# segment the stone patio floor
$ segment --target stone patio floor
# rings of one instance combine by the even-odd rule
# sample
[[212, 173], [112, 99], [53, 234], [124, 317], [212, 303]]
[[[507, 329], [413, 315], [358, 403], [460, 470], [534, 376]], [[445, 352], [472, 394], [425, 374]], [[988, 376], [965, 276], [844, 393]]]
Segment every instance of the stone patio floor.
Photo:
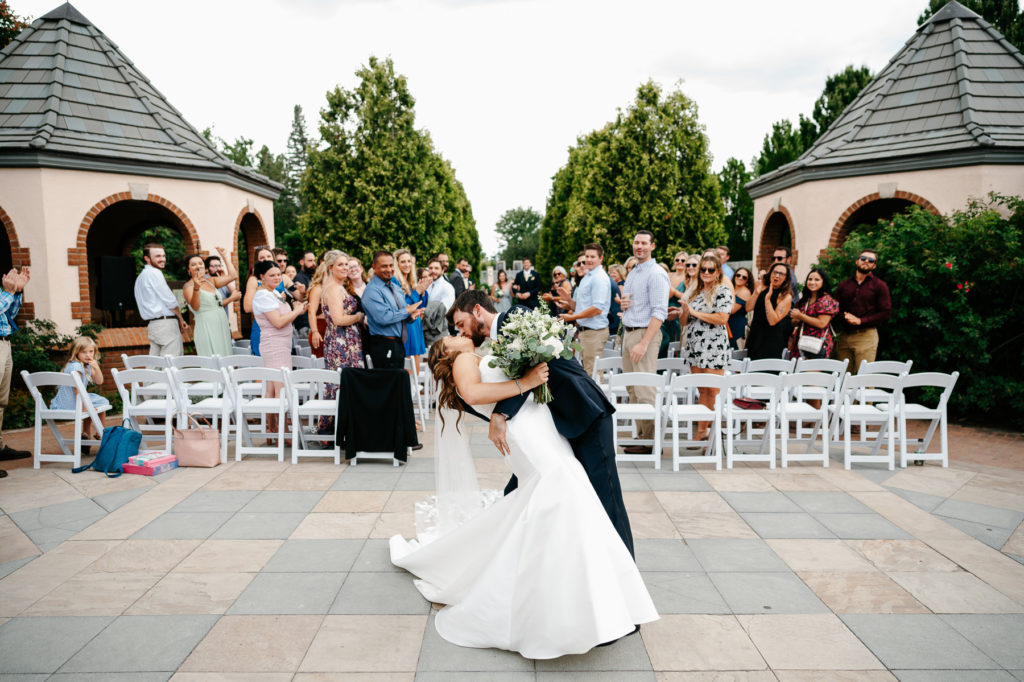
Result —
[[[934, 465], [891, 471], [872, 465], [769, 469], [761, 463], [718, 472], [710, 468], [620, 464], [620, 473], [636, 543], [637, 561], [662, 618], [633, 636], [581, 656], [534, 662], [508, 652], [459, 648], [440, 639], [431, 623], [436, 608], [419, 596], [408, 574], [389, 565], [386, 539], [393, 534], [413, 535], [413, 503], [428, 496], [434, 485], [431, 441], [401, 469], [379, 461], [350, 466], [310, 460], [294, 465], [252, 457], [212, 469], [180, 469], [153, 479], [127, 475], [111, 480], [94, 471], [72, 476], [67, 464], [2, 463], [10, 472], [0, 488], [0, 680], [353, 680], [357, 681], [518, 680], [1024, 680], [1024, 439], [1008, 434], [952, 427], [953, 464], [946, 470]], [[475, 461], [483, 486], [502, 487], [508, 477], [505, 467], [477, 425], [473, 435]], [[30, 448], [32, 434], [7, 432], [7, 443]]]

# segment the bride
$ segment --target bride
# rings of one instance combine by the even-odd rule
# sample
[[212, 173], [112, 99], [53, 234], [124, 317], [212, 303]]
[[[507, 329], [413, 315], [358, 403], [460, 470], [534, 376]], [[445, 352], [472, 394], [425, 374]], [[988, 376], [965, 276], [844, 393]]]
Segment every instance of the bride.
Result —
[[638, 625], [659, 618], [638, 570], [566, 440], [557, 432], [548, 407], [529, 399], [514, 419], [508, 421], [509, 467], [519, 478], [519, 488], [506, 496], [477, 489], [464, 417], [467, 402], [486, 415], [496, 402], [539, 386], [546, 379], [547, 365], [540, 365], [515, 382], [474, 354], [472, 341], [464, 337], [446, 337], [433, 345], [427, 361], [440, 386], [439, 401], [442, 412], [435, 448], [439, 493], [432, 503], [417, 505], [417, 539], [408, 541], [397, 535], [390, 540], [392, 562], [418, 576], [415, 585], [427, 600], [447, 605], [437, 614], [435, 625], [442, 638], [461, 646], [510, 650], [535, 660], [581, 653], [634, 632]]

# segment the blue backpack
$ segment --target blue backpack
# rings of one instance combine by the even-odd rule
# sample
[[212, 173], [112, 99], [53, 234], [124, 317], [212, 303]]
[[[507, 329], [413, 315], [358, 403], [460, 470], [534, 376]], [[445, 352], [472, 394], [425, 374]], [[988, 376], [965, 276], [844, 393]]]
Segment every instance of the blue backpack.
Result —
[[130, 428], [126, 428], [122, 425], [110, 427], [104, 429], [99, 449], [94, 459], [90, 464], [72, 469], [72, 473], [79, 473], [88, 469], [93, 469], [104, 473], [111, 478], [120, 476], [123, 472], [122, 467], [128, 462], [129, 458], [138, 454], [142, 434]]

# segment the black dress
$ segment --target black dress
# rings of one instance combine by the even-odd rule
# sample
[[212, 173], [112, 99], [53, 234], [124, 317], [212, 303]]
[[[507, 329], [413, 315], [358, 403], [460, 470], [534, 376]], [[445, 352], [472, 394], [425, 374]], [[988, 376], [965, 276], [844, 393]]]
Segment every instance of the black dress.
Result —
[[[765, 298], [772, 289], [766, 289], [758, 295], [754, 309], [753, 316], [747, 335], [746, 349], [750, 359], [778, 359], [782, 357], [782, 353], [786, 346], [786, 330], [782, 320], [774, 326], [769, 324], [765, 308]], [[785, 290], [775, 290], [771, 298], [771, 304], [774, 309], [777, 305], [779, 297], [783, 294]]]

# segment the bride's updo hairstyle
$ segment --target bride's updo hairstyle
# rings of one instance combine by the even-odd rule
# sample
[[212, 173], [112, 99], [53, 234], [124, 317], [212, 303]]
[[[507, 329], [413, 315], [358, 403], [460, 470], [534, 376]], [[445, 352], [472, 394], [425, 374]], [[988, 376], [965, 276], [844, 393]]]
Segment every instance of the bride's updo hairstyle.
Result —
[[[427, 362], [433, 377], [439, 386], [438, 401], [438, 407], [452, 409], [458, 412], [456, 423], [457, 428], [463, 412], [463, 405], [457, 394], [457, 390], [453, 373], [454, 369], [454, 363], [459, 354], [456, 350], [447, 350], [444, 337], [436, 341], [431, 347], [428, 354]], [[443, 423], [444, 418], [442, 413], [441, 418]]]

